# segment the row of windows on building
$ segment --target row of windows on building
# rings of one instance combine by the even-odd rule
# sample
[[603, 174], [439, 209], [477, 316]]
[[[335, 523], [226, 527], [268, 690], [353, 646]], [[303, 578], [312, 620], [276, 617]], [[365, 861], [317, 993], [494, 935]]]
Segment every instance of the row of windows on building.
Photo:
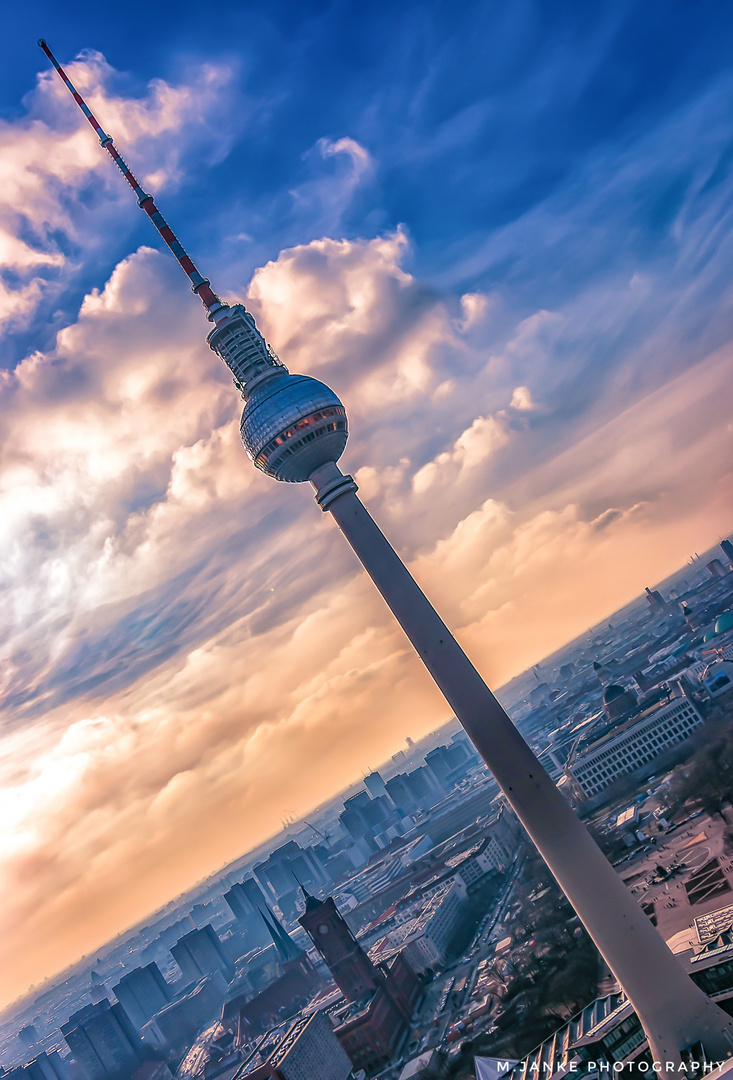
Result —
[[280, 462], [296, 453], [302, 446], [325, 434], [334, 432], [347, 430], [347, 419], [341, 419], [321, 425], [314, 430], [308, 431], [298, 439], [280, 449], [278, 444], [292, 436], [297, 429], [315, 421], [309, 417], [304, 421], [299, 421], [297, 425], [272, 441], [255, 459], [255, 463], [259, 466], [270, 463], [269, 459], [276, 460]]
[[684, 702], [657, 710], [652, 716], [620, 738], [612, 739], [603, 750], [584, 757], [571, 767], [569, 771], [587, 797], [592, 797], [611, 784], [619, 776], [642, 767], [677, 743], [684, 741], [704, 721], [690, 703]]

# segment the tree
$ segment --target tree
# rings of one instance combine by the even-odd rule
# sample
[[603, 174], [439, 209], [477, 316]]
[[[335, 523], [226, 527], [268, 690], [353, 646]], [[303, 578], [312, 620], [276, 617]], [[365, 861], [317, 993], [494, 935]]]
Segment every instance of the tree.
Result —
[[711, 814], [716, 814], [725, 820], [722, 811], [725, 804], [733, 800], [733, 733], [730, 729], [729, 716], [724, 716], [717, 722], [709, 722], [699, 734], [700, 738], [693, 757], [687, 765], [678, 769], [669, 786], [669, 805], [672, 812], [677, 813], [684, 807], [703, 810]]

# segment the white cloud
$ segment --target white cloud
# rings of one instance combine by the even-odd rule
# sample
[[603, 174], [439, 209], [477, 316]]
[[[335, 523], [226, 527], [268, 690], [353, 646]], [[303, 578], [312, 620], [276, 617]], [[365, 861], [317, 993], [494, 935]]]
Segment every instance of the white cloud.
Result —
[[[5, 615], [0, 664], [9, 720], [0, 865], [4, 878], [5, 969], [16, 988], [86, 951], [278, 826], [286, 790], [290, 808], [300, 813], [352, 779], [364, 761], [388, 758], [408, 716], [411, 735], [434, 727], [448, 712], [328, 516], [319, 513], [307, 489], [276, 484], [252, 469], [238, 443], [236, 397], [225, 369], [204, 343], [205, 324], [170, 259], [145, 247], [119, 264], [103, 289], [86, 297], [77, 319], [59, 334], [55, 349], [32, 354], [4, 379], [0, 393], [0, 517]], [[451, 315], [457, 304], [426, 289], [403, 268], [406, 238], [400, 232], [366, 241], [319, 240], [283, 252], [253, 275], [248, 302], [290, 369], [327, 377], [349, 407], [353, 436], [343, 466], [353, 468], [364, 497], [435, 603], [495, 684], [514, 674], [673, 566], [693, 533], [723, 527], [730, 413], [727, 356], [719, 353], [658, 394], [644, 394], [593, 430], [566, 421], [562, 454], [543, 426], [559, 422], [549, 409], [528, 407], [544, 399], [549, 355], [579, 330], [567, 314], [474, 323], [464, 336]]]
[[[112, 206], [125, 202], [125, 215], [134, 213], [134, 204], [124, 182], [55, 72], [48, 70], [40, 74], [36, 90], [26, 97], [27, 115], [13, 121], [0, 120], [0, 273], [10, 271], [21, 278], [0, 282], [0, 324], [26, 319], [49, 289], [63, 287], [58, 271], [63, 268], [67, 277], [73, 270], [80, 246], [92, 251], [99, 244], [99, 228], [112, 229], [108, 214]], [[89, 52], [66, 66], [70, 77], [134, 168], [138, 153], [148, 168], [137, 170], [141, 180], [155, 191], [182, 180], [181, 163], [193, 147], [212, 140], [208, 123], [212, 110], [220, 105], [231, 79], [230, 69], [206, 64], [193, 74], [192, 84], [173, 87], [159, 79], [151, 82], [143, 99], [120, 96], [113, 91], [115, 73], [99, 53]], [[94, 178], [96, 201], [92, 215], [83, 197], [90, 177]], [[100, 194], [104, 194], [106, 209], [97, 209]], [[228, 143], [218, 138], [218, 155]]]
[[342, 233], [342, 221], [351, 209], [354, 198], [359, 190], [366, 187], [373, 178], [375, 170], [373, 161], [367, 149], [349, 135], [336, 139], [322, 138], [303, 156], [308, 166], [309, 177], [290, 191], [294, 209], [299, 216], [308, 221], [310, 235], [326, 234], [330, 236]]
[[343, 137], [335, 141], [324, 138], [320, 139], [317, 144], [323, 158], [326, 158], [345, 153], [351, 160], [353, 165], [353, 183], [357, 183], [361, 178], [373, 165], [372, 160], [367, 150], [350, 137]]
[[474, 469], [484, 463], [509, 442], [511, 437], [508, 419], [506, 411], [500, 411], [496, 416], [476, 417], [468, 428], [463, 431], [455, 441], [451, 450], [442, 452], [416, 472], [413, 478], [413, 488], [416, 494], [423, 494], [437, 482], [448, 483], [460, 478], [465, 471]]
[[535, 408], [529, 388], [526, 386], [519, 386], [514, 389], [510, 403], [510, 407], [522, 411], [529, 411]]

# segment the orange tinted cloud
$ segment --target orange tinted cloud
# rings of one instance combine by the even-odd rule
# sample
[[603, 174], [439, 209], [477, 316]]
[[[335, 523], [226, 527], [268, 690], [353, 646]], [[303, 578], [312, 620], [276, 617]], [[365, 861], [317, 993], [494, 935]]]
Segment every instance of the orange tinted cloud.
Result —
[[[9, 729], [4, 760], [0, 969], [6, 999], [78, 957], [277, 829], [284, 812], [302, 813], [390, 754], [406, 734], [417, 737], [448, 717], [448, 711], [328, 517], [319, 513], [306, 486], [277, 485], [251, 468], [237, 439], [238, 403], [226, 370], [203, 343], [204, 324], [166, 257], [144, 248], [120, 263], [103, 290], [90, 294], [51, 352], [30, 356], [4, 381], [0, 459], [7, 612], [1, 656]], [[520, 321], [503, 344], [492, 339], [492, 302], [437, 296], [402, 268], [406, 239], [401, 233], [363, 241], [318, 240], [284, 252], [254, 275], [249, 296], [264, 329], [292, 370], [312, 373], [331, 382], [349, 407], [353, 433], [343, 466], [357, 472], [375, 514], [493, 685], [500, 684], [679, 564], [690, 547], [727, 526], [730, 385], [722, 352], [620, 408], [597, 399], [593, 424], [562, 419], [562, 445], [546, 436], [554, 417], [546, 395], [557, 375], [544, 361], [569, 317], [544, 313]], [[430, 485], [416, 479], [432, 468]]]

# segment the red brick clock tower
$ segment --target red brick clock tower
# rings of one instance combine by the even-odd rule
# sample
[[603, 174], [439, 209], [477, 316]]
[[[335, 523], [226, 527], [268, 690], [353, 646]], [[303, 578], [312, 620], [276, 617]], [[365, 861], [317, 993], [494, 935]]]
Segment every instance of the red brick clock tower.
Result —
[[305, 912], [298, 920], [323, 958], [335, 981], [348, 1001], [354, 1001], [375, 990], [382, 984], [383, 978], [359, 944], [339, 912], [332, 897], [320, 901], [303, 889], [306, 902]]

